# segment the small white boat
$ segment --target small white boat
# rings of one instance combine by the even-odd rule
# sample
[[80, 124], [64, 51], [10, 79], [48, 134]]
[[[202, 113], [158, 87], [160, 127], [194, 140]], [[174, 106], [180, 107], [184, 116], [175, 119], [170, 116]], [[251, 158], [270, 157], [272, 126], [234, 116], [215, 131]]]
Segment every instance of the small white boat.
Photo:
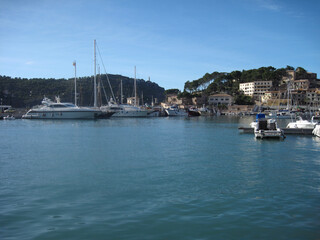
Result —
[[257, 114], [257, 122], [255, 126], [254, 125], [254, 130], [255, 138], [261, 138], [259, 139], [270, 138], [285, 138], [284, 132], [279, 128], [278, 129], [277, 122], [273, 119], [266, 119], [264, 114]]
[[320, 124], [317, 124], [313, 130], [313, 132], [312, 133], [318, 137], [320, 137]]
[[290, 122], [287, 126], [287, 128], [299, 128], [314, 129], [314, 128], [317, 124], [319, 122], [315, 121], [314, 122], [314, 117], [312, 117], [311, 121], [305, 120], [304, 120], [300, 117], [298, 118], [300, 119], [294, 122]]
[[13, 116], [8, 115], [8, 116], [3, 117], [3, 120], [15, 120], [15, 117]]
[[188, 116], [188, 112], [183, 109], [178, 108], [178, 106], [177, 105], [173, 105], [173, 106], [168, 107], [170, 108], [165, 109], [166, 114], [169, 116], [176, 116], [181, 117]]

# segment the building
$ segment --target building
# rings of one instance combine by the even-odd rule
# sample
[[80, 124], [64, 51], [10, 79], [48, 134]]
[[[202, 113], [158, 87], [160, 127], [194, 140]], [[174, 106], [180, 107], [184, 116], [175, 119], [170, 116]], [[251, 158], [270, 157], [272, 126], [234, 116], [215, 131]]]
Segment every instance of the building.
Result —
[[319, 107], [320, 105], [320, 89], [316, 88], [312, 88], [314, 89], [310, 89], [306, 91], [306, 96], [305, 98], [306, 104], [312, 107]]
[[306, 105], [306, 94], [307, 90], [294, 90], [292, 91], [291, 92], [291, 96], [290, 100], [293, 105], [298, 105], [296, 106], [302, 105]]
[[293, 89], [298, 90], [308, 90], [310, 85], [310, 81], [306, 79], [302, 79], [304, 80], [297, 80], [293, 81]]
[[232, 105], [233, 101], [233, 97], [230, 95], [223, 93], [219, 93], [221, 94], [210, 95], [208, 99], [208, 104], [211, 105], [217, 106], [220, 105], [225, 105], [227, 106]]
[[241, 91], [246, 95], [253, 97], [254, 99], [258, 99], [265, 94], [265, 92], [269, 91], [271, 89], [272, 85], [272, 81], [253, 81], [255, 82], [241, 83], [239, 85], [239, 90]]

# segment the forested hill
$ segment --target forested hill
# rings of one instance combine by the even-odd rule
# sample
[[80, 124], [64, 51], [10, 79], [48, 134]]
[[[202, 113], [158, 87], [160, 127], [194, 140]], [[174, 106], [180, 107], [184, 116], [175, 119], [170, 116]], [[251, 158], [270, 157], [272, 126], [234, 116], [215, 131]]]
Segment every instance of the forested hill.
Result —
[[306, 70], [301, 67], [297, 67], [296, 69], [291, 66], [287, 66], [286, 68], [275, 68], [270, 66], [268, 67], [263, 67], [256, 69], [245, 70], [239, 71], [233, 71], [229, 73], [216, 71], [211, 73], [207, 73], [202, 77], [196, 80], [186, 82], [184, 87], [184, 91], [190, 94], [194, 93], [201, 92], [208, 94], [219, 92], [225, 92], [230, 94], [235, 95], [239, 94], [239, 84], [242, 83], [256, 81], [272, 81], [275, 88], [279, 87], [281, 83], [282, 78], [286, 76], [288, 70], [296, 70], [296, 79], [301, 79], [308, 78]]
[[[35, 78], [31, 79], [19, 78], [13, 78], [6, 76], [0, 76], [0, 99], [2, 104], [7, 104], [17, 108], [20, 107], [31, 107], [40, 104], [44, 96], [51, 98], [53, 101], [55, 96], [60, 96], [62, 102], [74, 102], [74, 79], [39, 79]], [[157, 98], [159, 102], [164, 100], [164, 89], [154, 82], [137, 79], [137, 93], [140, 98], [143, 94], [143, 102], [151, 104], [152, 98]], [[83, 77], [77, 79], [78, 105], [83, 106], [92, 106], [94, 97], [93, 88], [93, 77]], [[120, 83], [122, 79], [123, 93], [124, 99], [134, 96], [134, 80], [125, 76], [108, 74], [108, 75], [112, 89], [116, 98], [120, 100]], [[109, 101], [111, 95], [112, 97], [106, 74], [102, 74], [101, 76], [97, 76], [97, 80], [100, 78], [105, 91], [101, 90], [102, 100], [102, 104], [106, 104], [105, 92]]]

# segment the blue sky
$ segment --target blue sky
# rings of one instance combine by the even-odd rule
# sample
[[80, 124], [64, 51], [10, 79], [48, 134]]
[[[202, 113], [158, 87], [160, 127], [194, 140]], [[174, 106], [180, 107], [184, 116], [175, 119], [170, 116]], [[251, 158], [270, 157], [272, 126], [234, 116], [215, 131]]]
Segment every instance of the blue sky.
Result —
[[[107, 73], [134, 77], [134, 66], [137, 66], [137, 78], [149, 79], [167, 89], [178, 88], [182, 90], [186, 81], [198, 79], [206, 73], [258, 68], [264, 66], [285, 67], [289, 65], [295, 67], [300, 66], [311, 72], [320, 73], [320, 1], [304, 0], [299, 1], [269, 0], [175, 0], [89, 0], [0, 0], [0, 75], [29, 78], [72, 78], [74, 74], [73, 61], [77, 60], [77, 73], [79, 77], [93, 75], [93, 40], [96, 39]], [[102, 74], [104, 71], [101, 62], [98, 57]]]

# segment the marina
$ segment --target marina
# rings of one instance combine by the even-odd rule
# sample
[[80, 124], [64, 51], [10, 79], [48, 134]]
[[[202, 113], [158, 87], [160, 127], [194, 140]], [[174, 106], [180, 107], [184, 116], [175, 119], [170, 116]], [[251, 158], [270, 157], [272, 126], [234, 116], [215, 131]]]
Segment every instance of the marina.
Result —
[[116, 1], [7, 1], [1, 1], [0, 76], [0, 240], [145, 240], [256, 240], [320, 240], [320, 112], [319, 3], [315, 1], [283, 1], [265, 0], [243, 1]]

